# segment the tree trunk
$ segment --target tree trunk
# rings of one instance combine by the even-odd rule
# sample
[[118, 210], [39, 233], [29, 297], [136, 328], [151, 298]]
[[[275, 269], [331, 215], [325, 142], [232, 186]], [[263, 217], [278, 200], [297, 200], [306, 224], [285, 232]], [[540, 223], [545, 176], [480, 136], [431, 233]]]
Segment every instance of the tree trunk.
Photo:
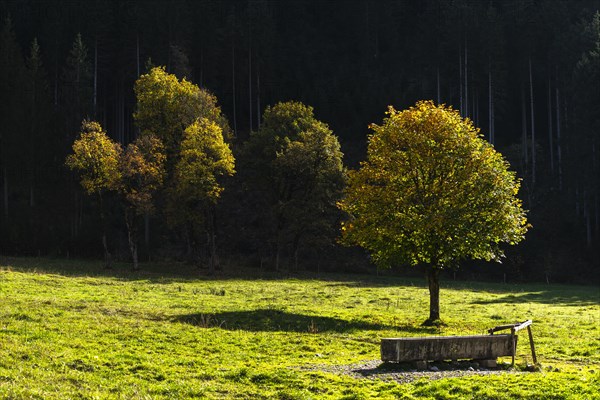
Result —
[[128, 237], [128, 242], [131, 254], [133, 266], [133, 271], [138, 271], [139, 269], [138, 259], [137, 240], [137, 235], [135, 223], [135, 216], [130, 215], [133, 213], [129, 210], [125, 210], [125, 219]]
[[463, 75], [462, 54], [462, 46], [459, 45], [459, 86], [460, 112], [461, 116], [464, 116], [463, 97]]
[[150, 217], [148, 213], [144, 213], [144, 242], [148, 259], [149, 261], [150, 259]]
[[562, 161], [561, 132], [560, 109], [559, 92], [558, 83], [555, 88], [556, 102], [556, 128], [557, 150], [558, 171], [559, 183], [559, 190], [563, 190]]
[[427, 276], [430, 298], [430, 311], [428, 321], [427, 319], [426, 324], [434, 324], [440, 320], [439, 292], [440, 291], [439, 280], [439, 270], [433, 266], [427, 266]]
[[275, 240], [274, 270], [277, 271], [281, 270], [280, 269], [280, 255], [281, 251], [280, 234], [280, 230], [278, 226], [277, 229]]
[[468, 97], [468, 59], [467, 42], [465, 38], [465, 43], [464, 64], [464, 104], [465, 110], [464, 117], [468, 117], [469, 112]]
[[101, 193], [99, 196], [100, 209], [100, 213], [102, 229], [102, 241], [104, 252], [105, 265], [105, 269], [112, 269], [112, 257], [109, 251], [107, 241], [107, 235], [106, 220], [104, 210], [103, 199]]
[[294, 238], [293, 243], [293, 247], [294, 267], [294, 271], [298, 271], [298, 266], [299, 252], [300, 246], [301, 234], [297, 234]]
[[552, 108], [552, 101], [551, 78], [551, 74], [549, 74], [548, 79], [548, 135], [549, 145], [550, 161], [551, 171], [554, 177], [555, 170], [554, 155], [553, 130], [552, 125], [553, 125]]
[[522, 151], [524, 170], [526, 176], [528, 169], [528, 159], [529, 161], [528, 152], [527, 129], [527, 120], [526, 109], [525, 92], [523, 87], [521, 88], [522, 118]]
[[3, 206], [4, 216], [6, 220], [8, 217], [9, 212], [8, 185], [8, 175], [6, 166], [4, 166], [3, 171]]
[[436, 71], [436, 80], [437, 98], [437, 104], [439, 105], [441, 102], [440, 83], [440, 73], [439, 66], [438, 64]]
[[595, 221], [594, 230], [596, 234], [596, 238], [600, 232], [600, 209], [597, 207], [599, 206], [598, 199], [598, 193], [594, 193], [594, 214], [596, 218]]
[[279, 242], [278, 240], [276, 244], [275, 263], [275, 271], [279, 271], [280, 269], [280, 251], [281, 253], [280, 247], [281, 247]]
[[253, 117], [252, 94], [252, 46], [251, 27], [250, 29], [249, 47], [248, 64], [248, 76], [249, 80], [248, 83], [249, 99], [248, 97], [249, 103], [249, 132], [252, 132], [253, 128]]
[[136, 78], [139, 78], [140, 76], [140, 53], [139, 38], [139, 34], [136, 34]]
[[491, 63], [491, 59], [488, 59], [488, 93], [489, 97], [488, 106], [489, 107], [488, 111], [489, 133], [488, 132], [489, 138], [489, 142], [494, 145], [493, 128], [493, 91], [492, 78]]
[[207, 229], [209, 244], [209, 274], [214, 275], [216, 270], [217, 264], [216, 239], [216, 230], [215, 213], [214, 206], [211, 206], [211, 209], [207, 213]]
[[531, 169], [532, 177], [532, 190], [535, 186], [536, 180], [536, 160], [535, 137], [535, 129], [534, 106], [533, 90], [532, 73], [532, 68], [531, 57], [529, 61], [530, 100], [531, 116], [531, 143], [532, 147], [531, 151], [532, 161], [532, 171]]
[[593, 243], [592, 238], [592, 230], [591, 215], [588, 197], [588, 195], [586, 191], [584, 191], [584, 216], [586, 223], [586, 243], [588, 248], [591, 248]]
[[93, 115], [95, 120], [97, 120], [97, 86], [98, 66], [98, 62], [97, 41], [97, 37], [94, 44], [94, 66], [93, 89]]
[[29, 161], [28, 165], [29, 173], [29, 205], [31, 209], [35, 206], [35, 186], [36, 164], [36, 155], [34, 142], [34, 138], [36, 133], [37, 107], [36, 108], [37, 100], [37, 87], [36, 83], [37, 75], [33, 77], [32, 85], [33, 85], [31, 104], [31, 120], [29, 140], [28, 147], [29, 145]]
[[193, 247], [193, 227], [190, 226], [190, 224], [187, 224], [184, 230], [185, 239], [186, 245], [186, 253], [187, 251], [186, 257], [188, 261], [191, 265], [195, 263], [193, 252], [194, 254]]
[[232, 92], [233, 120], [233, 124], [234, 136], [238, 137], [237, 136], [237, 126], [236, 105], [236, 96], [235, 73], [235, 44], [232, 38]]
[[256, 101], [257, 103], [256, 108], [257, 112], [256, 117], [256, 123], [257, 129], [260, 129], [261, 123], [261, 118], [260, 97], [260, 73], [258, 60], [257, 59], [256, 72], [256, 81], [257, 79], [256, 86]]

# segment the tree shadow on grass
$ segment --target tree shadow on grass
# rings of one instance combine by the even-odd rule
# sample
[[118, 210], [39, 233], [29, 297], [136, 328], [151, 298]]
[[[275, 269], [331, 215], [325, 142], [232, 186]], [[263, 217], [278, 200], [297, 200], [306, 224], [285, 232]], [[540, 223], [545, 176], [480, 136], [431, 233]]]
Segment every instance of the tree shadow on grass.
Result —
[[222, 312], [214, 314], [208, 314], [198, 313], [176, 316], [173, 321], [205, 328], [217, 327], [228, 330], [241, 330], [253, 332], [273, 332], [277, 331], [314, 333], [327, 332], [345, 333], [360, 330], [374, 331], [383, 330], [394, 330], [410, 334], [434, 334], [438, 331], [432, 327], [393, 326], [385, 324], [378, 324], [359, 320], [349, 321], [342, 319], [330, 317], [298, 314], [274, 309], [259, 309], [255, 310]]
[[[0, 255], [0, 270], [7, 270], [28, 273], [53, 274], [68, 277], [89, 277], [112, 278], [124, 281], [148, 281], [154, 284], [162, 284], [181, 283], [197, 281], [257, 280], [268, 281], [281, 281], [290, 279], [332, 281], [332, 286], [365, 287], [384, 287], [403, 286], [403, 278], [391, 278], [387, 279], [368, 275], [327, 273], [319, 274], [304, 272], [293, 273], [269, 271], [249, 267], [229, 266], [210, 275], [207, 268], [196, 266], [184, 261], [140, 262], [140, 271], [132, 271], [132, 264], [128, 262], [114, 262], [111, 269], [106, 269], [102, 260], [94, 259], [71, 259], [47, 257], [10, 257]], [[336, 282], [336, 280], [348, 280], [349, 276], [356, 279], [346, 283]]]
[[532, 293], [514, 294], [509, 294], [498, 298], [482, 300], [478, 300], [471, 302], [474, 304], [488, 305], [489, 304], [511, 304], [536, 303], [556, 305], [577, 306], [590, 306], [600, 304], [600, 297], [597, 291], [582, 291], [576, 293], [572, 292], [566, 293], [562, 293], [558, 291], [545, 291]]

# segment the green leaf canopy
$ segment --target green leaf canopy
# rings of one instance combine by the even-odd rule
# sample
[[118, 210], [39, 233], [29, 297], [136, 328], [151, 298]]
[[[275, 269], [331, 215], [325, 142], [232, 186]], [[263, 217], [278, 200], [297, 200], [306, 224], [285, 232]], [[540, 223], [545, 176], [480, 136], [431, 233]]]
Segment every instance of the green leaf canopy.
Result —
[[352, 217], [342, 225], [343, 242], [368, 249], [377, 265], [388, 266], [393, 264], [430, 265], [436, 268], [443, 268], [465, 258], [497, 260], [503, 255], [500, 243], [514, 244], [523, 239], [528, 227], [526, 215], [517, 196], [520, 182], [500, 153], [481, 137], [478, 130], [469, 119], [464, 119], [452, 108], [423, 100], [407, 110], [398, 111], [391, 107], [381, 126], [372, 124], [368, 148], [368, 158], [357, 171], [351, 171], [345, 197], [338, 205]]

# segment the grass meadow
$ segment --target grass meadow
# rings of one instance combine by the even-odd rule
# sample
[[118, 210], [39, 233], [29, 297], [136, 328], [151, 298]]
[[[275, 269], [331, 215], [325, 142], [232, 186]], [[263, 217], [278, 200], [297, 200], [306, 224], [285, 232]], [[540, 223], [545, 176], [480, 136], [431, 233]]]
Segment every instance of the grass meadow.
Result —
[[[0, 399], [185, 399], [189, 398], [228, 399], [423, 399], [600, 399], [600, 289], [596, 286], [535, 285], [442, 281], [441, 310], [445, 327], [421, 327], [428, 314], [428, 293], [423, 280], [331, 274], [286, 276], [239, 270], [234, 276], [203, 277], [181, 265], [141, 265], [147, 270], [131, 275], [127, 265], [118, 265], [113, 271], [103, 271], [100, 262], [17, 258], [0, 258]], [[541, 369], [536, 372], [526, 372], [523, 367], [532, 361], [525, 332], [521, 334], [515, 369], [484, 376], [475, 375], [431, 380], [425, 372], [422, 378], [405, 383], [380, 378], [376, 372], [368, 380], [335, 372], [335, 367], [379, 359], [379, 339], [383, 337], [482, 334], [490, 327], [532, 319], [533, 333]], [[173, 269], [173, 274], [151, 272], [152, 268]], [[390, 367], [381, 365], [382, 376]]]

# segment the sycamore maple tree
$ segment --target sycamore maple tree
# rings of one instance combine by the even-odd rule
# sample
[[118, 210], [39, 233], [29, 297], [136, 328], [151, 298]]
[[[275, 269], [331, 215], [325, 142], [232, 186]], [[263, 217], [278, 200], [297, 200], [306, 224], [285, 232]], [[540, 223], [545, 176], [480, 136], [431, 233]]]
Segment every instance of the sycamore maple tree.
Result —
[[256, 201], [256, 215], [272, 246], [275, 269], [279, 269], [282, 249], [289, 241], [294, 261], [294, 268], [298, 269], [298, 255], [300, 246], [311, 237], [319, 237], [319, 241], [326, 242], [328, 227], [334, 225], [338, 216], [335, 204], [341, 197], [345, 174], [339, 142], [327, 124], [315, 118], [313, 108], [296, 101], [288, 101], [266, 108], [260, 129], [252, 134], [244, 149], [248, 179]]
[[73, 153], [67, 157], [66, 164], [70, 169], [79, 173], [80, 183], [87, 195], [95, 195], [99, 198], [102, 227], [102, 240], [105, 256], [106, 268], [111, 266], [111, 258], [107, 243], [106, 224], [104, 205], [104, 198], [107, 192], [118, 192], [124, 208], [128, 239], [134, 270], [138, 270], [137, 239], [137, 217], [143, 214], [152, 214], [155, 209], [154, 201], [156, 192], [162, 187], [165, 173], [165, 162], [164, 147], [161, 141], [152, 134], [144, 135], [128, 145], [124, 152], [121, 145], [109, 138], [98, 122], [83, 120], [80, 137], [72, 144]]
[[232, 135], [226, 119], [222, 114], [214, 95], [185, 79], [179, 80], [175, 75], [167, 73], [163, 67], [155, 67], [136, 81], [135, 88], [137, 107], [134, 117], [142, 136], [154, 135], [164, 143], [165, 163], [165, 183], [163, 193], [165, 206], [164, 210], [168, 224], [185, 232], [191, 258], [201, 243], [198, 233], [199, 227], [204, 227], [208, 238], [209, 262], [210, 273], [214, 272], [216, 265], [216, 251], [214, 209], [222, 191], [222, 178], [234, 174], [234, 158], [226, 139]]
[[87, 194], [97, 196], [100, 204], [100, 214], [102, 226], [102, 241], [104, 252], [106, 269], [111, 267], [111, 256], [108, 249], [106, 231], [106, 221], [104, 209], [104, 194], [118, 187], [121, 177], [121, 172], [119, 168], [119, 162], [122, 152], [121, 146], [112, 141], [106, 134], [98, 122], [83, 120], [79, 137], [72, 145], [73, 153], [67, 157], [66, 164], [70, 169], [79, 173], [81, 186]]
[[148, 73], [141, 76], [136, 82], [134, 87], [137, 103], [134, 119], [142, 134], [152, 132], [164, 143], [168, 156], [173, 157], [177, 152], [185, 130], [199, 118], [205, 118], [216, 123], [221, 128], [223, 136], [228, 137], [232, 134], [228, 123], [217, 104], [217, 98], [208, 91], [185, 79], [179, 80], [175, 75], [167, 73], [164, 67], [154, 67]]
[[390, 106], [382, 125], [370, 125], [373, 132], [369, 138], [367, 161], [362, 162], [358, 170], [350, 172], [344, 199], [338, 205], [349, 214], [350, 218], [342, 224], [342, 242], [366, 248], [378, 266], [404, 265], [425, 266], [430, 295], [430, 311], [427, 323], [437, 324], [440, 318], [439, 297], [439, 272], [445, 268], [456, 266], [461, 259], [500, 260], [503, 255], [502, 243], [515, 244], [522, 240], [528, 228], [526, 215], [517, 196], [520, 182], [501, 154], [480, 136], [479, 131], [469, 119], [463, 119], [457, 111], [444, 105], [436, 105], [430, 101], [422, 101], [407, 110], [399, 111]]
[[196, 235], [197, 227], [204, 224], [206, 232], [209, 251], [209, 272], [214, 274], [216, 266], [216, 240], [215, 212], [214, 208], [223, 190], [219, 181], [223, 176], [233, 176], [235, 163], [231, 150], [224, 140], [221, 128], [216, 123], [204, 118], [197, 120], [186, 128], [181, 142], [179, 156], [174, 169], [174, 185], [171, 189], [173, 196], [177, 199], [177, 203], [171, 202], [170, 206], [175, 208], [170, 211], [170, 215], [178, 218], [180, 223], [187, 222], [191, 227], [191, 234]]
[[147, 134], [140, 137], [128, 145], [119, 160], [119, 166], [121, 177], [117, 189], [120, 194], [124, 204], [125, 219], [128, 235], [128, 239], [134, 270], [138, 270], [138, 254], [137, 250], [138, 236], [137, 221], [141, 215], [152, 215], [155, 211], [155, 198], [157, 193], [162, 187], [165, 174], [165, 159], [164, 146], [158, 138], [151, 134]]

